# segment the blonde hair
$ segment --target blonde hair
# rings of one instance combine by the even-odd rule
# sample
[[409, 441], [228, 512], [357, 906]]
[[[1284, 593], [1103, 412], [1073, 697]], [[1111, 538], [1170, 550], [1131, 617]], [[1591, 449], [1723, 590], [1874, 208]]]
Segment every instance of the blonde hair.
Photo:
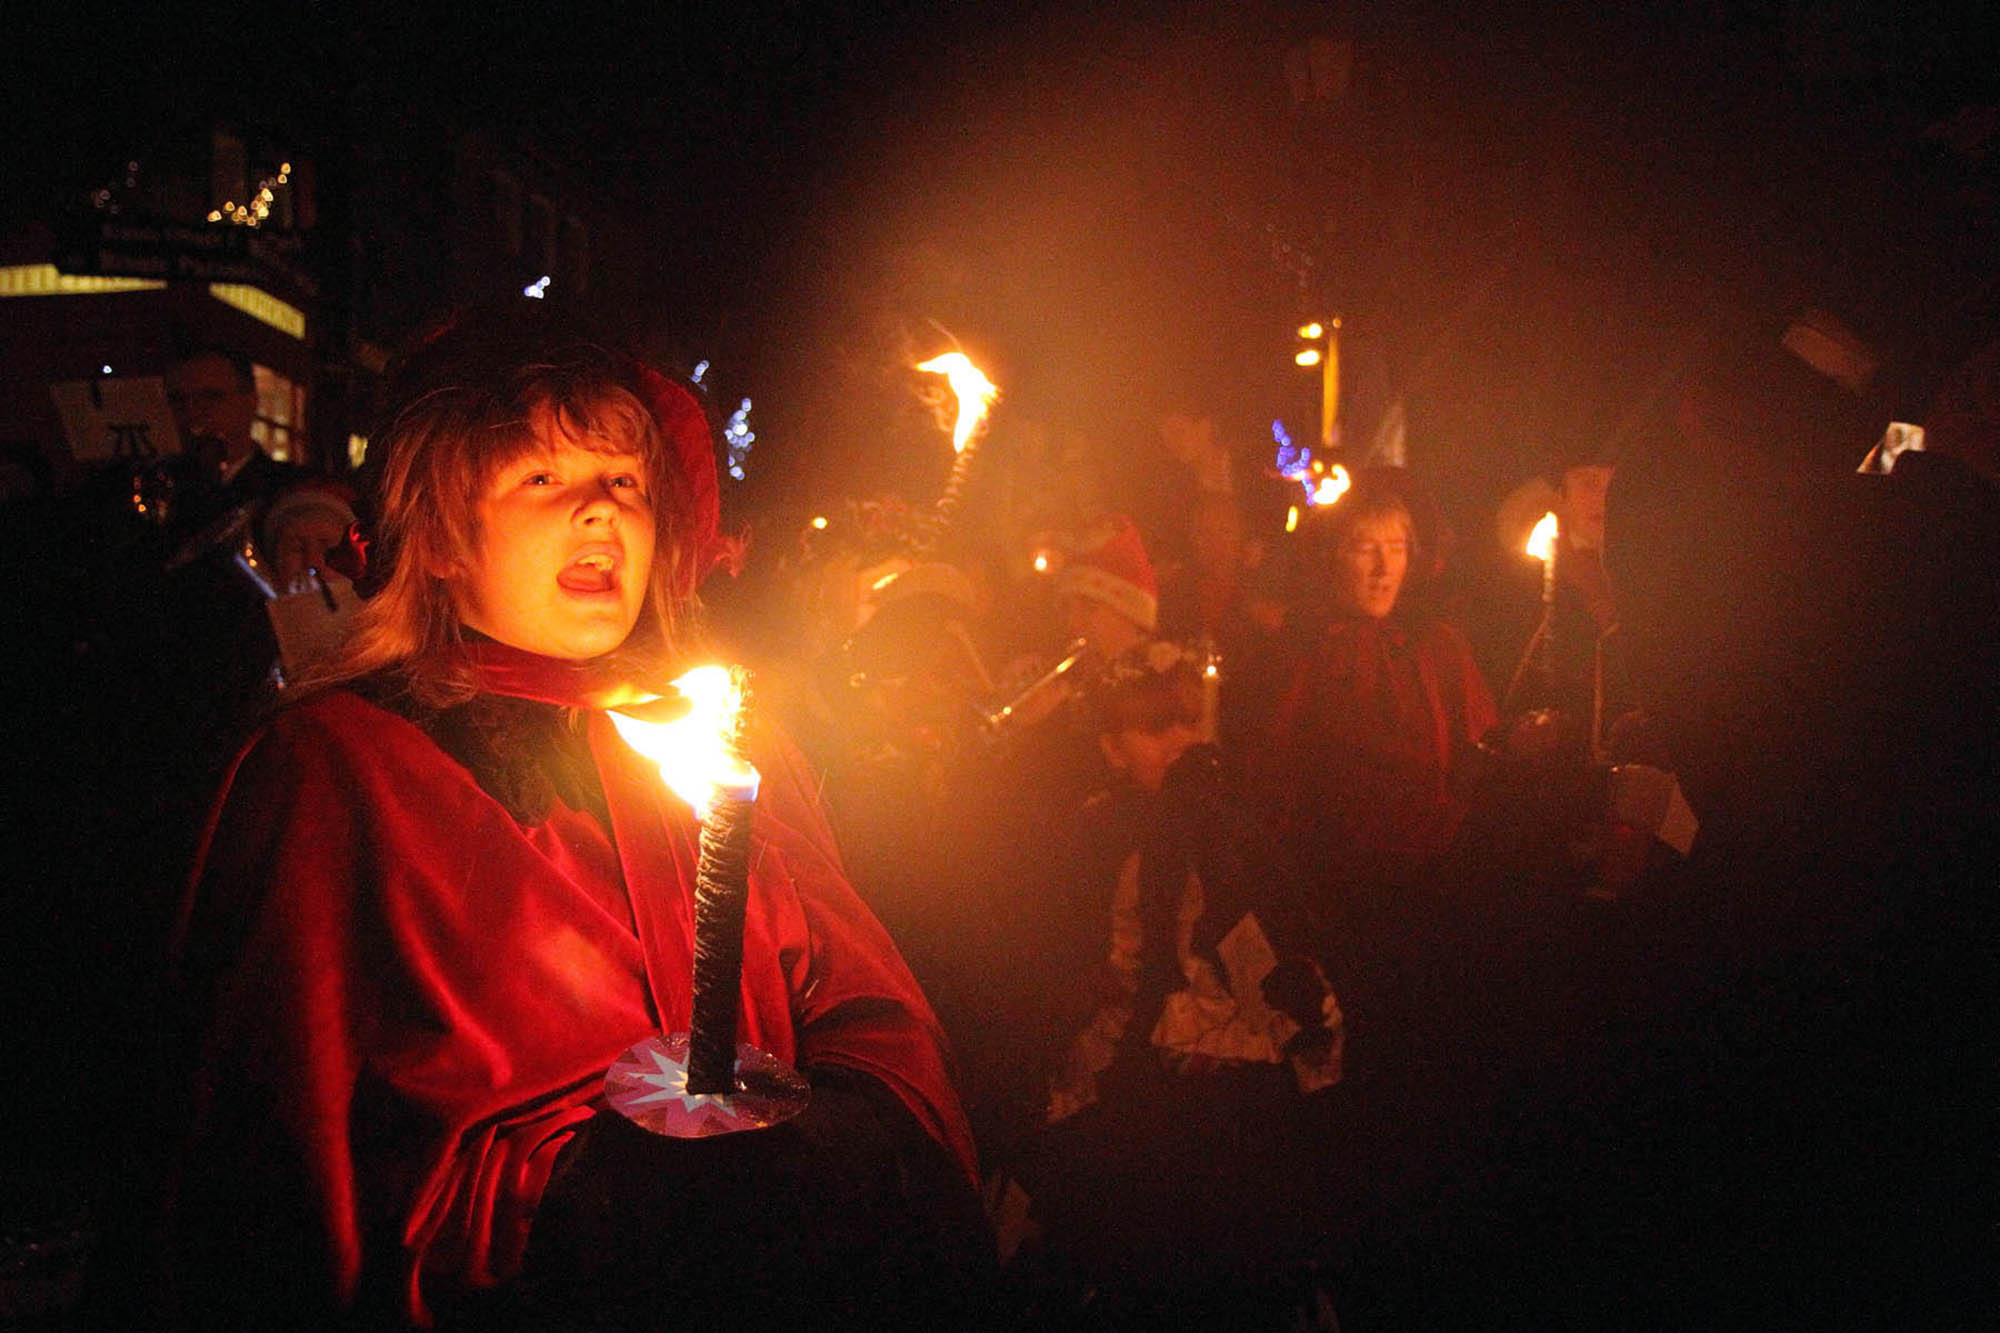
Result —
[[627, 642], [607, 657], [614, 669], [634, 678], [661, 677], [695, 609], [683, 565], [692, 559], [686, 528], [690, 491], [659, 425], [635, 392], [624, 359], [590, 344], [533, 348], [503, 342], [499, 347], [448, 348], [451, 371], [406, 400], [382, 435], [387, 454], [379, 482], [377, 534], [372, 558], [387, 576], [359, 613], [344, 645], [297, 685], [302, 694], [372, 675], [396, 675], [415, 702], [434, 709], [461, 702], [476, 692], [471, 672], [448, 651], [464, 637], [451, 590], [452, 575], [480, 546], [478, 501], [497, 471], [542, 445], [544, 428], [587, 450], [636, 453], [643, 459], [658, 532], [644, 608]]

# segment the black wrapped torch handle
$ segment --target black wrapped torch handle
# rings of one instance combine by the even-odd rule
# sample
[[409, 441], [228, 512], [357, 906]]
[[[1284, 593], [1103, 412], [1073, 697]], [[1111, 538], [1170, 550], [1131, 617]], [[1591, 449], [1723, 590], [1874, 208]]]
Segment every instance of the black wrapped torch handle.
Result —
[[700, 833], [700, 854], [696, 882], [693, 999], [686, 1087], [691, 1094], [730, 1094], [736, 1091], [735, 1074], [744, 924], [747, 902], [750, 840], [755, 800], [718, 788]]

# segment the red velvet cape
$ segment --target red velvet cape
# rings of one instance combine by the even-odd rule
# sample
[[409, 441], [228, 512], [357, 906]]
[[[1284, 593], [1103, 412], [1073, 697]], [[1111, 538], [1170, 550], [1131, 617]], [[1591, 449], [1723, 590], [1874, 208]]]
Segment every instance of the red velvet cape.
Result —
[[[225, 1279], [228, 1265], [265, 1265], [296, 1273], [302, 1306], [320, 1300], [428, 1321], [427, 1298], [496, 1286], [518, 1272], [534, 1211], [559, 1150], [592, 1110], [607, 1065], [636, 1040], [689, 1026], [697, 825], [649, 764], [624, 747], [601, 712], [588, 714], [589, 739], [612, 819], [615, 846], [594, 819], [560, 806], [540, 826], [521, 826], [416, 725], [343, 691], [284, 713], [240, 756], [211, 819], [176, 947], [178, 974], [199, 1013], [191, 1118], [169, 1220], [186, 1309], [202, 1308], [201, 1284]], [[887, 935], [848, 885], [799, 758], [779, 740], [751, 747], [764, 778], [755, 818], [739, 1036], [791, 1063], [843, 1065], [880, 1079], [973, 1174], [973, 1149], [934, 1015]], [[501, 680], [503, 693], [538, 693]]]

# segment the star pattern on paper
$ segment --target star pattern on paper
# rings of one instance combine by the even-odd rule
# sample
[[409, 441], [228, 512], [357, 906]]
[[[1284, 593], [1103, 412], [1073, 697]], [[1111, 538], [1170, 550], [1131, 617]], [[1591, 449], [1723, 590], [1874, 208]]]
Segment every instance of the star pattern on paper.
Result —
[[636, 1083], [651, 1087], [654, 1091], [626, 1098], [626, 1106], [635, 1107], [678, 1101], [682, 1107], [691, 1111], [705, 1102], [713, 1100], [713, 1094], [692, 1094], [687, 1092], [687, 1071], [684, 1063], [669, 1057], [665, 1051], [655, 1047], [642, 1053], [655, 1066], [652, 1072], [640, 1071], [630, 1072], [629, 1077]]
[[727, 1094], [695, 1094], [688, 1091], [687, 1060], [690, 1040], [685, 1032], [649, 1037], [626, 1051], [606, 1072], [604, 1087], [608, 1106], [642, 1128], [668, 1137], [691, 1138], [766, 1126], [792, 1117], [806, 1104], [810, 1090], [805, 1078], [767, 1053], [739, 1044], [734, 1091]]

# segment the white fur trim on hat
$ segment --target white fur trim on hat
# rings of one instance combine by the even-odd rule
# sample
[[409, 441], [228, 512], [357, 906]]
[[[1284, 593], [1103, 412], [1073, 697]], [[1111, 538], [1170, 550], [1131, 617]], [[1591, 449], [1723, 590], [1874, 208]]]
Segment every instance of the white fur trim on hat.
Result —
[[1084, 597], [1104, 604], [1149, 632], [1156, 628], [1158, 616], [1158, 597], [1098, 566], [1081, 563], [1071, 563], [1065, 567], [1059, 578], [1059, 590], [1064, 593]]

